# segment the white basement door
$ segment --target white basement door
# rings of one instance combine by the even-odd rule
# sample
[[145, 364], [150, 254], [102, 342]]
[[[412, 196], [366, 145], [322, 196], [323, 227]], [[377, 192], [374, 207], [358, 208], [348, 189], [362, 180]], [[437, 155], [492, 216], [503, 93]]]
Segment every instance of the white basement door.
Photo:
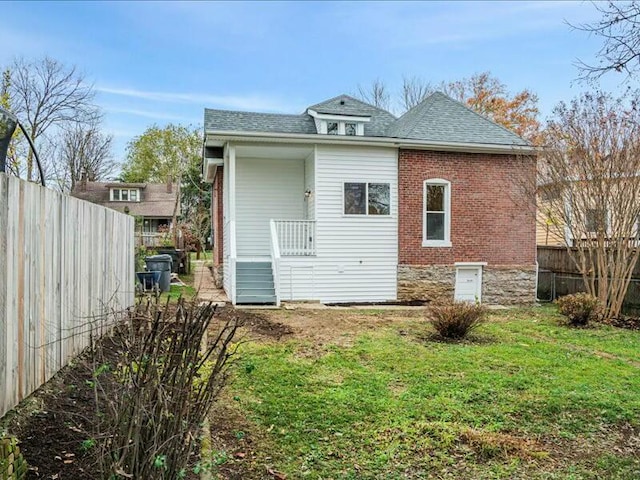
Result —
[[482, 266], [456, 266], [455, 300], [459, 301], [474, 302], [481, 302], [482, 271]]

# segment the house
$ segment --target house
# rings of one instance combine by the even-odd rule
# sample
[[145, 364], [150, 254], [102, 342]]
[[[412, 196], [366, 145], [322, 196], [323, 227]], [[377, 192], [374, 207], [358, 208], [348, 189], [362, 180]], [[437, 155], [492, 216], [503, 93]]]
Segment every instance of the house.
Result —
[[234, 304], [275, 303], [285, 300], [307, 300], [328, 303], [430, 300], [446, 297], [497, 304], [532, 303], [536, 297], [535, 199], [527, 197], [515, 179], [523, 174], [535, 176], [535, 151], [526, 141], [441, 93], [435, 93], [400, 117], [344, 94], [312, 106], [301, 114], [288, 115], [204, 109], [204, 178], [213, 185], [214, 266], [217, 278]]
[[536, 237], [537, 245], [541, 247], [565, 247], [596, 246], [600, 240], [611, 246], [635, 248], [640, 245], [640, 207], [634, 202], [621, 201], [620, 199], [637, 199], [640, 192], [640, 183], [638, 175], [626, 175], [617, 173], [608, 178], [608, 174], [585, 181], [572, 180], [559, 183], [550, 182], [539, 184], [537, 190], [537, 224]]
[[161, 246], [164, 235], [161, 230], [170, 228], [177, 201], [177, 215], [180, 216], [179, 189], [171, 180], [164, 184], [150, 183], [95, 182], [82, 180], [76, 184], [71, 193], [72, 196], [126, 213], [137, 217], [136, 234], [137, 244], [152, 247]]

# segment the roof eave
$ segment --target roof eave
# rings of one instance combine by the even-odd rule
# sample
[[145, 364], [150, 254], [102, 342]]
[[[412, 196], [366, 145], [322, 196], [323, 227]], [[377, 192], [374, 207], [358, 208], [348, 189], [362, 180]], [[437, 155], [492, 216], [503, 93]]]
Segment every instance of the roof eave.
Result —
[[387, 137], [349, 136], [338, 136], [334, 135], [328, 136], [316, 134], [300, 134], [265, 132], [229, 131], [220, 131], [206, 130], [205, 135], [205, 145], [217, 145], [221, 140], [228, 141], [257, 141], [271, 140], [275, 142], [305, 143], [355, 145], [370, 145], [400, 148], [430, 150], [457, 151], [471, 153], [493, 153], [506, 154], [511, 153], [534, 155], [539, 149], [529, 145], [515, 145], [493, 144], [467, 143], [428, 141]]

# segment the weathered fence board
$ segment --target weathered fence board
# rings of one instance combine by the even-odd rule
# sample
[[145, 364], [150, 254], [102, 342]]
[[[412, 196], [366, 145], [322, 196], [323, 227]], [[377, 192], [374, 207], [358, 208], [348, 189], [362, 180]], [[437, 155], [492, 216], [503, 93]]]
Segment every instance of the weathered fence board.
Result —
[[132, 305], [134, 300], [134, 221], [131, 217], [0, 173], [0, 417], [49, 379], [75, 356], [89, 345], [90, 335], [105, 327], [102, 320], [111, 309], [120, 309]]
[[[571, 259], [566, 247], [558, 246], [539, 246], [537, 248], [537, 258], [540, 270], [548, 270], [557, 273], [564, 273], [579, 274], [579, 271]], [[635, 267], [632, 276], [634, 278], [640, 278], [640, 261]]]

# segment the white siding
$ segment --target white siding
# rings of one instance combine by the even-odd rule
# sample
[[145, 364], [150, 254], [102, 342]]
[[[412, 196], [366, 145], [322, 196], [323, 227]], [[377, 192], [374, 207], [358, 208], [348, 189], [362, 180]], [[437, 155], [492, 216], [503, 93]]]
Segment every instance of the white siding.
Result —
[[270, 240], [269, 219], [304, 219], [305, 204], [304, 200], [305, 162], [301, 160], [286, 160], [238, 158], [236, 170], [236, 232], [238, 257], [256, 256], [270, 256]]
[[[316, 244], [317, 258], [282, 257], [280, 291], [283, 299], [313, 299], [326, 303], [339, 302], [365, 302], [395, 300], [397, 295], [398, 210], [397, 201], [397, 150], [384, 148], [344, 147], [317, 146], [315, 162], [315, 208], [317, 224]], [[343, 182], [377, 182], [390, 184], [391, 212], [390, 216], [344, 216], [343, 211]]]

